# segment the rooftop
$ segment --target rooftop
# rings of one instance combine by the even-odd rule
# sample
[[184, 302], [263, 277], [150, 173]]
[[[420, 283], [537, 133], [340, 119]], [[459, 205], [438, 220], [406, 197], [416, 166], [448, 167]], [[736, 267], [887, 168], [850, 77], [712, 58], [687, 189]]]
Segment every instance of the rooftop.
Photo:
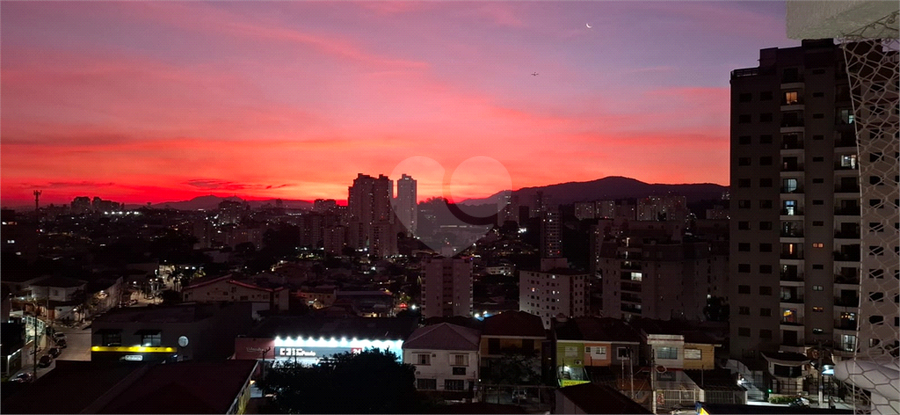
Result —
[[376, 340], [405, 340], [417, 328], [417, 321], [416, 316], [406, 317], [380, 318], [366, 318], [353, 316], [345, 317], [331, 317], [320, 315], [306, 315], [302, 316], [272, 316], [267, 318], [249, 333], [245, 337], [258, 338], [295, 337], [320, 337], [331, 338], [352, 337]]
[[616, 390], [608, 386], [591, 383], [586, 383], [557, 389], [557, 392], [567, 398], [585, 413], [592, 414], [650, 414], [653, 413]]
[[513, 311], [494, 315], [484, 319], [484, 327], [482, 331], [482, 336], [502, 336], [525, 337], [533, 337], [546, 338], [546, 331], [543, 325], [542, 319], [538, 316], [521, 311]]
[[404, 349], [458, 350], [466, 350], [475, 351], [479, 350], [480, 336], [480, 331], [473, 329], [446, 323], [442, 323], [434, 325], [422, 327], [413, 332], [405, 342], [403, 346]]

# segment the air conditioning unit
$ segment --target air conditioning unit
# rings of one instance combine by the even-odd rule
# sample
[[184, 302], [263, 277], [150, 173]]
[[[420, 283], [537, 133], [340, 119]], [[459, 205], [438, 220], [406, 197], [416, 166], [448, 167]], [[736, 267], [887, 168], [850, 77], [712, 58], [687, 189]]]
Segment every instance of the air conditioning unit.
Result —
[[583, 365], [583, 361], [581, 360], [575, 360], [574, 363], [576, 365]]

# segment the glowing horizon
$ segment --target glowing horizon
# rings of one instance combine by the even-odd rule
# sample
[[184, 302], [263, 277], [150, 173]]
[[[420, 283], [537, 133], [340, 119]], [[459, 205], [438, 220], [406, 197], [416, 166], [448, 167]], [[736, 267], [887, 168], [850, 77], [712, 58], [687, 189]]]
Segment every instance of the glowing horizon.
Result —
[[359, 2], [0, 2], [0, 101], [1, 205], [33, 205], [32, 190], [42, 190], [41, 205], [68, 203], [76, 196], [94, 196], [130, 204], [173, 202], [211, 194], [247, 199], [344, 200], [356, 173], [389, 175], [407, 158], [421, 156], [435, 160], [455, 182], [448, 189], [435, 182], [419, 181], [419, 200], [451, 194], [454, 200], [486, 197], [500, 191], [504, 175], [471, 170], [454, 176], [454, 169], [473, 157], [490, 157], [507, 171], [511, 189], [623, 176], [649, 183], [728, 183], [730, 73], [732, 69], [756, 66], [759, 48], [797, 46], [784, 35], [784, 3], [767, 2]]

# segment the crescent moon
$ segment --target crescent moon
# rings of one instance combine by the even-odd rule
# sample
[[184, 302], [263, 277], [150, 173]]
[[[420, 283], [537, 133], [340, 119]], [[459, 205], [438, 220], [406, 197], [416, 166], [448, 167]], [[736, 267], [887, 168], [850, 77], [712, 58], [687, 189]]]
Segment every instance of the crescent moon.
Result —
[[589, 23], [586, 23], [586, 27], [589, 29], [593, 28], [592, 27]]

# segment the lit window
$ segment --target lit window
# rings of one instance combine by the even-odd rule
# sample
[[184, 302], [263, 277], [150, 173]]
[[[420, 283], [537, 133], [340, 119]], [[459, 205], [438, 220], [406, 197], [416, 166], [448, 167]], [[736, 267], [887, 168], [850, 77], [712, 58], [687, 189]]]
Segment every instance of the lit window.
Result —
[[417, 354], [417, 364], [420, 365], [430, 365], [430, 358], [431, 358], [430, 354]]

